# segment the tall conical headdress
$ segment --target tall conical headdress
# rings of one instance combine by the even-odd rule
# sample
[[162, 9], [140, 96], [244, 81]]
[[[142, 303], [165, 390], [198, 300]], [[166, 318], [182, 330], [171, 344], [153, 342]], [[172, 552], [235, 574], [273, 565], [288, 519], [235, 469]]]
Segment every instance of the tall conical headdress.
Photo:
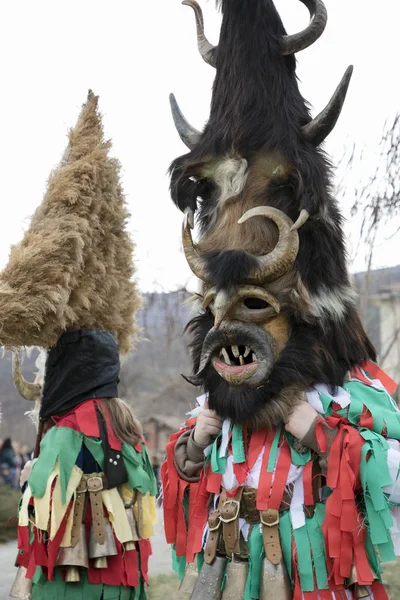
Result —
[[98, 111], [98, 98], [90, 91], [76, 125], [69, 133], [69, 142], [62, 160], [57, 168], [51, 173], [43, 201], [34, 214], [22, 241], [11, 249], [9, 262], [0, 276], [0, 344], [9, 347], [37, 345], [46, 348], [54, 346], [61, 334], [71, 329], [101, 329], [111, 331], [116, 336], [120, 351], [125, 352], [130, 348], [132, 334], [136, 331], [134, 315], [140, 303], [135, 284], [130, 280], [134, 272], [132, 257], [133, 244], [126, 230], [128, 214], [119, 178], [120, 163], [109, 155], [111, 144], [104, 139], [101, 117]]

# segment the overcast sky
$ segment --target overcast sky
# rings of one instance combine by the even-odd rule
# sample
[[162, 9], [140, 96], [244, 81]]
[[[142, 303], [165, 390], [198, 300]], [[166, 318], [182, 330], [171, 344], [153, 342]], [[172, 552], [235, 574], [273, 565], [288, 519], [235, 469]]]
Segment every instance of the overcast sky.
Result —
[[[65, 146], [68, 127], [74, 124], [89, 87], [99, 96], [107, 137], [113, 138], [114, 152], [123, 165], [123, 184], [132, 216], [130, 226], [137, 247], [136, 258], [141, 289], [173, 289], [188, 282], [190, 273], [180, 249], [181, 215], [170, 201], [166, 171], [171, 160], [186, 151], [174, 129], [169, 110], [168, 93], [174, 91], [185, 115], [198, 128], [202, 127], [208, 116], [214, 70], [203, 62], [197, 51], [193, 12], [176, 0], [14, 0], [0, 5], [0, 44], [2, 91], [0, 98], [1, 172], [0, 268], [6, 263], [10, 245], [19, 241], [43, 195], [49, 172], [59, 160]], [[302, 92], [317, 112], [324, 107], [348, 65], [354, 64], [355, 70], [347, 101], [337, 127], [328, 140], [325, 148], [337, 161], [345, 148], [366, 146], [363, 162], [349, 182], [349, 187], [373, 171], [378, 144], [385, 120], [391, 120], [399, 109], [398, 44], [399, 3], [393, 0], [326, 0], [329, 18], [326, 32], [312, 48], [298, 54], [298, 73]], [[289, 34], [305, 27], [309, 13], [298, 0], [275, 0]], [[213, 0], [202, 0], [208, 38], [217, 43], [220, 21]], [[377, 248], [375, 267], [398, 264], [398, 238]], [[359, 223], [352, 221], [346, 226], [351, 249], [355, 247]], [[363, 249], [352, 263], [353, 270], [363, 269]], [[352, 201], [351, 193], [342, 207], [346, 217]]]

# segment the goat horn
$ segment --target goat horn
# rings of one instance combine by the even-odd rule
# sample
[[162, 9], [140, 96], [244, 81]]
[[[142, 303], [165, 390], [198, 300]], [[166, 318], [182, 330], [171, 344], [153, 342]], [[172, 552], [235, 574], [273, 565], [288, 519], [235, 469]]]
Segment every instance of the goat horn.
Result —
[[282, 40], [282, 51], [283, 55], [290, 55], [305, 49], [313, 44], [322, 34], [326, 26], [327, 20], [327, 10], [322, 0], [301, 0], [301, 2], [307, 6], [311, 16], [311, 21], [307, 28], [298, 33], [284, 36]]
[[306, 209], [302, 209], [299, 216], [296, 221], [293, 225], [291, 229], [292, 231], [300, 229], [308, 220], [310, 216], [310, 215]]
[[41, 398], [42, 386], [39, 384], [31, 383], [25, 380], [22, 374], [21, 367], [19, 359], [17, 352], [13, 352], [12, 363], [12, 372], [14, 384], [17, 390], [22, 397], [27, 400], [32, 401], [36, 401]]
[[190, 224], [192, 220], [190, 213], [190, 211], [186, 211], [184, 216], [182, 228], [182, 243], [186, 259], [193, 273], [204, 282], [209, 281], [206, 272], [206, 264], [204, 259], [202, 258], [194, 244], [191, 232], [191, 226]]
[[183, 0], [182, 4], [190, 7], [194, 10], [195, 16], [197, 34], [197, 38], [198, 48], [201, 55], [204, 61], [208, 64], [215, 68], [216, 68], [216, 55], [218, 47], [211, 44], [207, 39], [205, 35], [204, 28], [204, 21], [202, 12], [201, 8], [198, 3], [194, 0]]
[[265, 206], [260, 206], [249, 210], [237, 221], [241, 224], [253, 217], [258, 216], [262, 216], [272, 220], [278, 228], [279, 234], [279, 238], [275, 247], [269, 254], [262, 256], [255, 256], [258, 264], [256, 268], [250, 274], [249, 279], [258, 283], [262, 283], [276, 280], [288, 271], [294, 262], [297, 256], [299, 247], [299, 238], [297, 230], [292, 230], [293, 226], [293, 221], [284, 213], [276, 208]]
[[169, 97], [173, 119], [178, 133], [183, 143], [191, 150], [195, 147], [199, 140], [202, 133], [190, 125], [183, 115], [177, 103], [175, 96], [171, 93]]
[[341, 81], [328, 104], [323, 111], [318, 114], [315, 118], [301, 128], [302, 135], [304, 139], [312, 144], [317, 148], [331, 132], [335, 126], [342, 110], [353, 71], [353, 66], [349, 66], [344, 75]]

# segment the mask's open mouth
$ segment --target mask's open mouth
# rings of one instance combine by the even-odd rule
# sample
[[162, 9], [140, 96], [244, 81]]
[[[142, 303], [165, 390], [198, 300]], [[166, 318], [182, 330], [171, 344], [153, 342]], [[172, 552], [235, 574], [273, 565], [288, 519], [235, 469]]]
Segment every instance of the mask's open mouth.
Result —
[[229, 383], [233, 385], [239, 385], [250, 378], [256, 373], [258, 366], [257, 355], [250, 347], [240, 345], [224, 346], [219, 351], [219, 355], [212, 358], [212, 364], [217, 373]]

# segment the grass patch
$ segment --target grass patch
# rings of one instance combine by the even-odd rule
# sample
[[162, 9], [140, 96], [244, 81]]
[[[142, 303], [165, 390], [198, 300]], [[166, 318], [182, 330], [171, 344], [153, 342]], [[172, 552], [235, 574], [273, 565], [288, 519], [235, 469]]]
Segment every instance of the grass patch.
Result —
[[17, 537], [17, 519], [16, 517], [19, 503], [21, 496], [20, 492], [3, 484], [0, 484], [0, 543], [2, 543]]
[[179, 592], [179, 583], [177, 575], [175, 574], [162, 575], [158, 575], [150, 578], [150, 586], [146, 589], [146, 593], [148, 600], [179, 600], [188, 599], [188, 595]]

